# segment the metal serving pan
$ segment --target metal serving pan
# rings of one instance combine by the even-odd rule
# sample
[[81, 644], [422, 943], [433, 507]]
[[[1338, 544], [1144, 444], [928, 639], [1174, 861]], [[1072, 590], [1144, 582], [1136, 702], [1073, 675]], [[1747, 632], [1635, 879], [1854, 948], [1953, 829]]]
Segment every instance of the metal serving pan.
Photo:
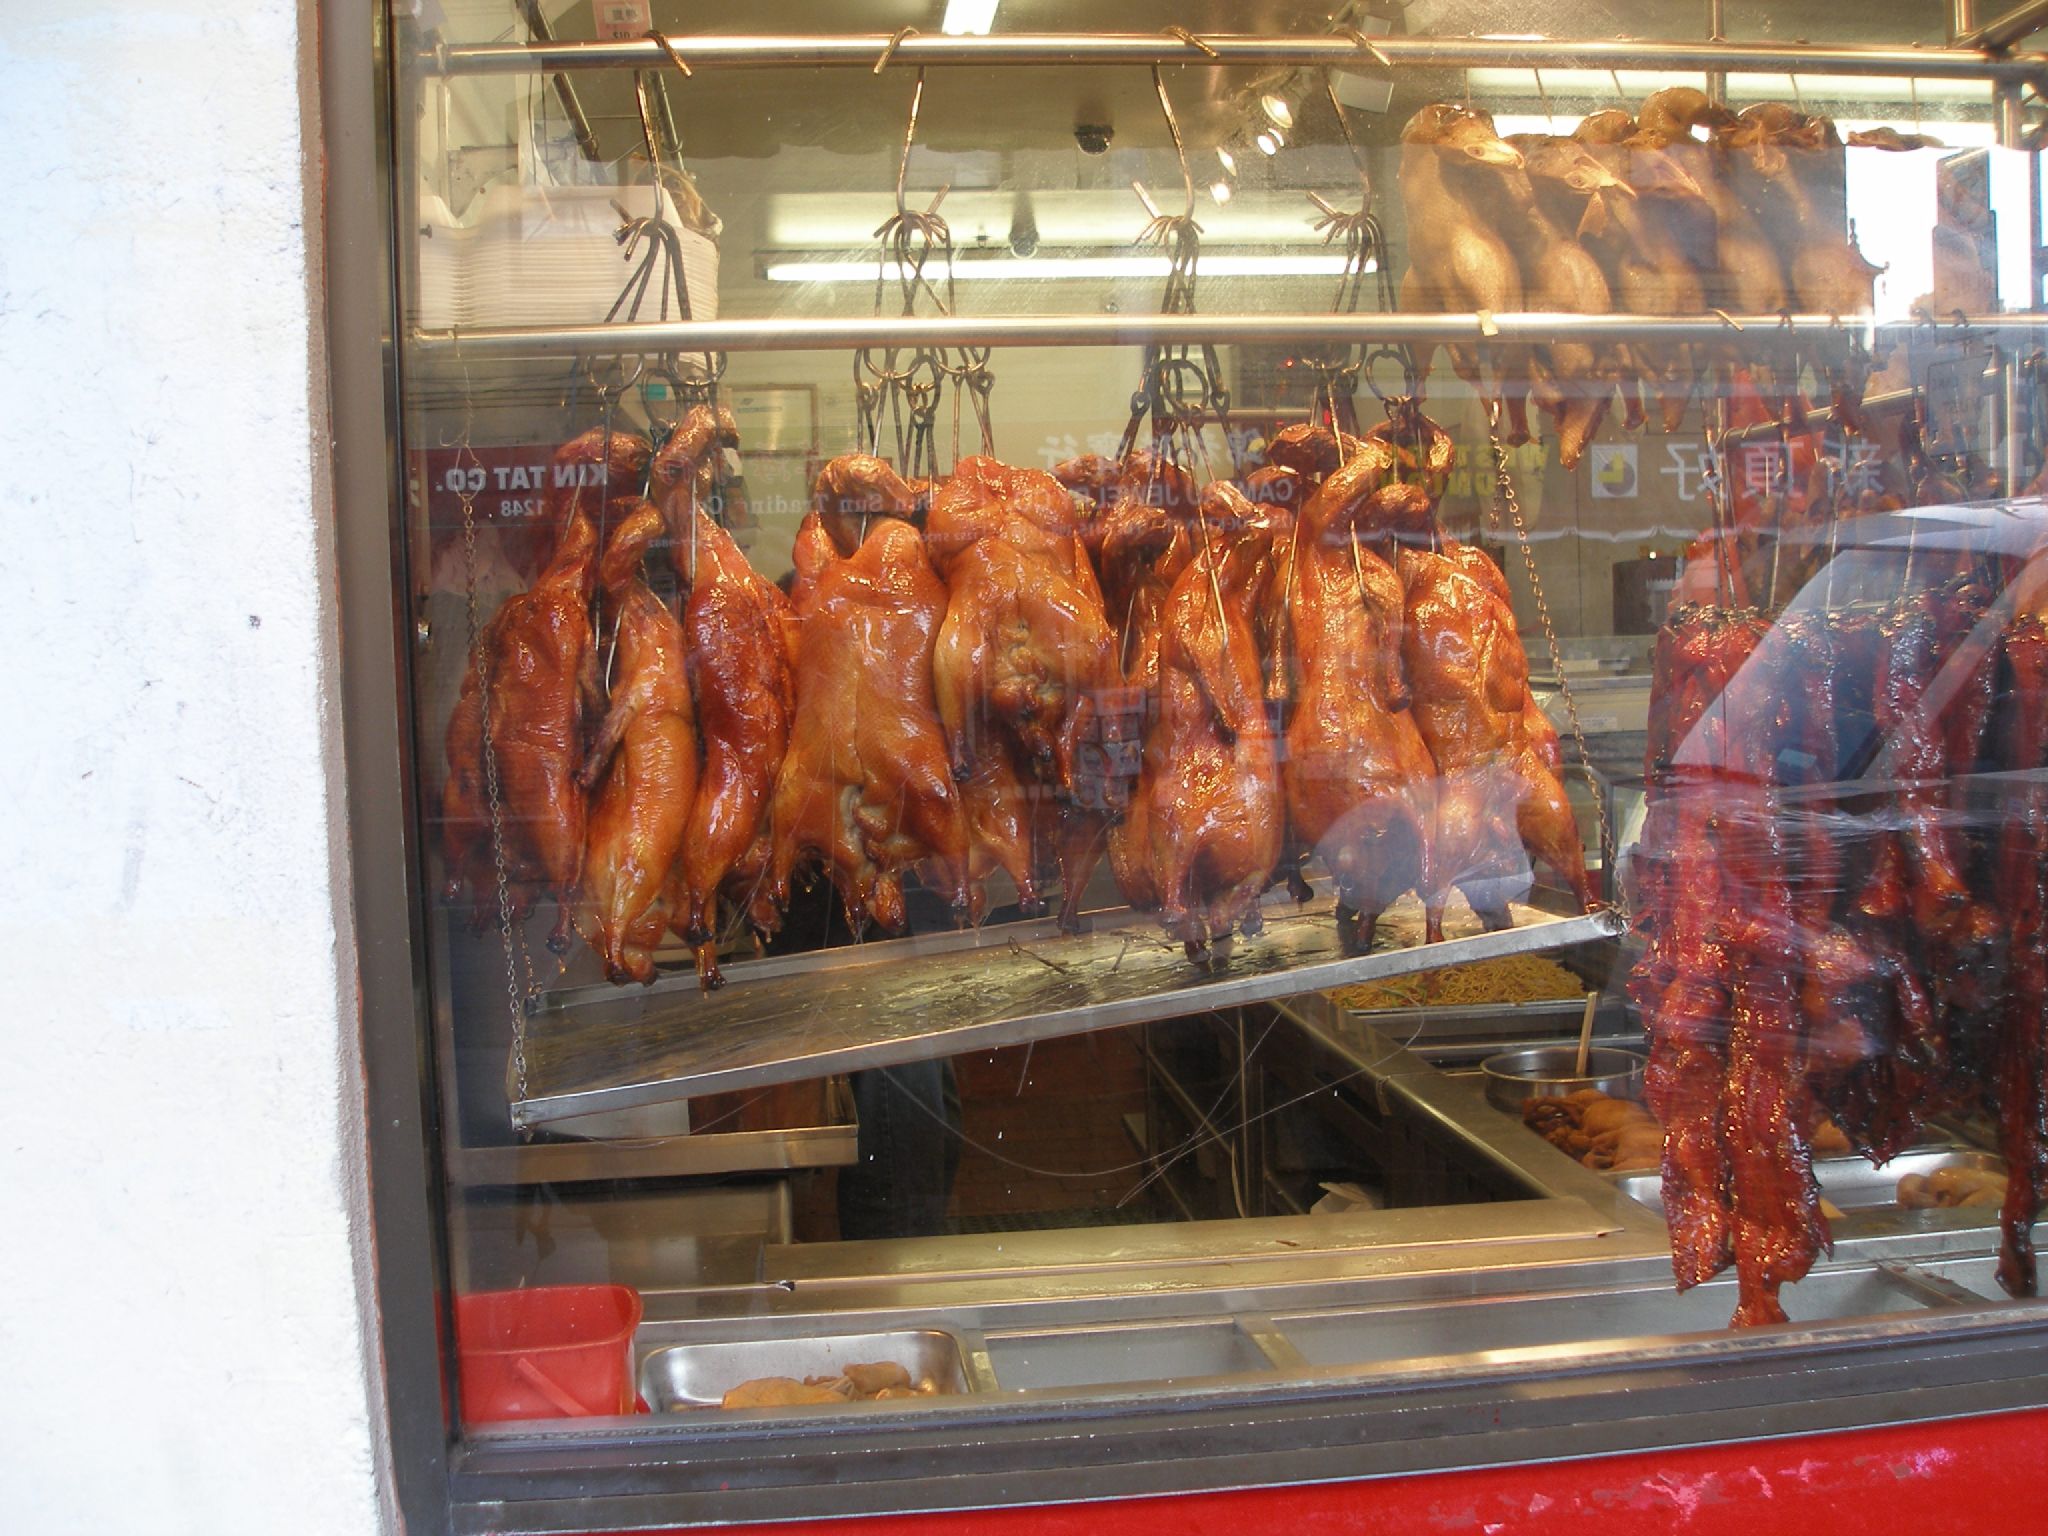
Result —
[[[1904, 1152], [1880, 1168], [1859, 1157], [1815, 1159], [1814, 1172], [1823, 1197], [1844, 1212], [1896, 1207], [1898, 1181], [1910, 1174], [1927, 1175], [1948, 1167], [2004, 1174], [2006, 1162], [1994, 1153], [1955, 1147], [1940, 1147]], [[1656, 1169], [1609, 1176], [1631, 1198], [1652, 1209], [1662, 1212], [1661, 1177]], [[1981, 1213], [1987, 1222], [1997, 1221], [1996, 1208], [1984, 1208]]]
[[726, 1392], [746, 1381], [766, 1377], [804, 1378], [836, 1375], [853, 1364], [891, 1362], [904, 1366], [914, 1382], [933, 1381], [940, 1395], [960, 1395], [969, 1391], [962, 1340], [950, 1330], [924, 1329], [693, 1344], [663, 1348], [647, 1355], [639, 1368], [639, 1389], [651, 1412], [666, 1412], [718, 1407]]

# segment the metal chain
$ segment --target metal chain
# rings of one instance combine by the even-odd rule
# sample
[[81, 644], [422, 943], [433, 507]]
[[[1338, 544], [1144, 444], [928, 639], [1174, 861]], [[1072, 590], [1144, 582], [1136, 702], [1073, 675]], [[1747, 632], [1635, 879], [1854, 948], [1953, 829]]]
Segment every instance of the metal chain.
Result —
[[[506, 996], [510, 1026], [515, 1097], [523, 1102], [527, 1091], [527, 1068], [525, 1048], [525, 1005], [535, 989], [531, 958], [522, 928], [514, 930], [507, 863], [502, 788], [492, 731], [490, 663], [480, 640], [476, 555], [475, 492], [464, 477], [458, 491], [462, 512], [467, 641], [480, 697], [480, 747], [489, 813], [499, 930], [505, 965]], [[473, 465], [478, 463], [472, 446], [473, 400], [465, 379], [465, 414], [456, 463], [466, 453]], [[522, 968], [527, 978], [523, 996], [519, 978]]]
[[[1592, 778], [1592, 762], [1574, 695], [1565, 672], [1560, 643], [1543, 591], [1525, 521], [1513, 483], [1507, 452], [1499, 436], [1497, 410], [1488, 410], [1488, 435], [1495, 465], [1496, 493], [1488, 502], [1488, 521], [1496, 535], [1500, 532], [1499, 509], [1504, 502], [1512, 522], [1570, 728], [1582, 764]], [[1621, 892], [1615, 884], [1615, 842], [1605, 798], [1596, 782], [1592, 785], [1604, 880], [1613, 888], [1612, 899], [1618, 910], [1621, 904]]]

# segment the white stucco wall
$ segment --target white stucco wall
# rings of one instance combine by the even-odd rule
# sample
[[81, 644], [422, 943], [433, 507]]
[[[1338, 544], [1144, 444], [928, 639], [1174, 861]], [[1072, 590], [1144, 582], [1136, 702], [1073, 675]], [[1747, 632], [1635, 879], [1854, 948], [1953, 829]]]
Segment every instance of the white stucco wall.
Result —
[[340, 836], [334, 611], [316, 366], [318, 234], [306, 224], [313, 132], [311, 0], [9, 0], [0, 6], [0, 744], [0, 1414], [0, 1530], [28, 1533], [371, 1533], [380, 1519], [357, 1282], [362, 1210], [344, 839]]

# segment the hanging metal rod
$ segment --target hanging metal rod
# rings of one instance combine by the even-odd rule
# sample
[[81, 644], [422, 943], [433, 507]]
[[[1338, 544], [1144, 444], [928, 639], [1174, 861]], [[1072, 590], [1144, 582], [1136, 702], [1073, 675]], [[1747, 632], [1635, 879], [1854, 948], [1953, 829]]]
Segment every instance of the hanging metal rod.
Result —
[[2029, 0], [1957, 39], [1953, 45], [1956, 49], [1979, 49], [2002, 53], [2048, 25], [2048, 0]]
[[[857, 347], [976, 346], [1102, 346], [1198, 343], [1523, 343], [1552, 341], [1561, 337], [1675, 343], [1729, 341], [1736, 333], [1728, 322], [1711, 316], [1657, 318], [1529, 312], [1490, 316], [1491, 333], [1482, 334], [1479, 317], [1471, 314], [1126, 314], [914, 317], [768, 318], [579, 326], [415, 330], [410, 341], [415, 353], [485, 359], [575, 354], [628, 355], [664, 352], [837, 350]], [[1847, 324], [1827, 315], [1733, 317], [1750, 344], [1761, 352], [1792, 333], [1810, 342], [1832, 336], [1873, 345], [1909, 335], [1990, 338], [2001, 332], [2048, 333], [2048, 314], [1978, 316], [1938, 323]]]
[[[1961, 47], [1771, 45], [1754, 43], [1386, 37], [1374, 39], [1374, 50], [1396, 66], [1421, 69], [1504, 68], [1656, 69], [1992, 80], [2018, 84], [2048, 77], [2048, 54], [2011, 54]], [[1342, 66], [1369, 62], [1362, 50], [1343, 36], [1213, 35], [1192, 42], [1161, 34], [1022, 34], [910, 36], [893, 45], [892, 61], [905, 65], [1152, 65]], [[417, 57], [420, 69], [460, 75], [595, 69], [660, 69], [669, 58], [658, 42], [649, 39], [540, 44], [493, 43], [454, 47]], [[693, 67], [872, 67], [893, 44], [887, 35], [670, 37], [669, 42]]]

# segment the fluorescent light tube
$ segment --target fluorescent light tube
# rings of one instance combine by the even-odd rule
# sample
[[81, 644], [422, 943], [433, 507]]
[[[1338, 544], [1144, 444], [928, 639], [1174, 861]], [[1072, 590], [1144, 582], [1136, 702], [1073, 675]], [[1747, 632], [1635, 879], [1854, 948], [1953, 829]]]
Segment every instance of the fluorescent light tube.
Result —
[[948, 0], [942, 23], [942, 31], [949, 35], [987, 35], [990, 31], [999, 0]]
[[[1032, 257], [957, 262], [952, 275], [956, 281], [1163, 279], [1169, 275], [1170, 260], [1164, 255], [1133, 254], [1080, 257]], [[1215, 254], [1200, 257], [1199, 274], [1214, 277], [1334, 277], [1343, 273], [1345, 256], [1335, 252], [1307, 254]], [[762, 273], [767, 281], [794, 283], [875, 283], [877, 274], [876, 261], [782, 259], [769, 262]], [[944, 278], [943, 266], [936, 261], [926, 268], [927, 277], [936, 284]], [[898, 270], [892, 262], [881, 272], [884, 282], [898, 281]]]

